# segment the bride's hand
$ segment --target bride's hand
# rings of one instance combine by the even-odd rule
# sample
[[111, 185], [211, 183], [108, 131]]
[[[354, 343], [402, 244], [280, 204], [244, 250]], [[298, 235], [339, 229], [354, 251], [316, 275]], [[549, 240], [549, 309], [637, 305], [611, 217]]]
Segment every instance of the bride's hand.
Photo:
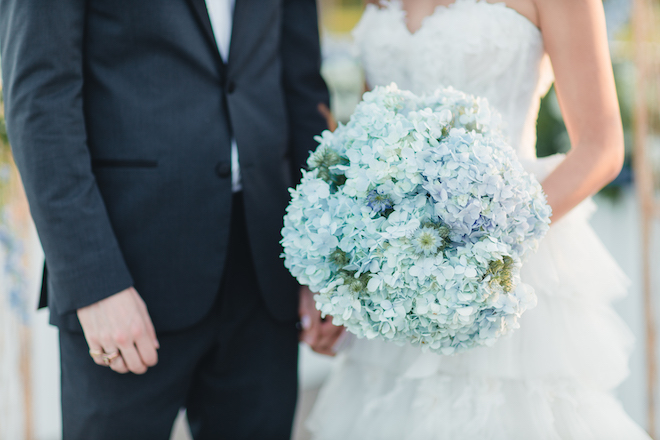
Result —
[[311, 347], [315, 352], [333, 357], [336, 354], [333, 348], [344, 331], [344, 327], [332, 325], [332, 317], [328, 316], [324, 321], [321, 317], [321, 312], [315, 308], [314, 294], [305, 286], [301, 286], [299, 294], [299, 314], [302, 326], [300, 339]]

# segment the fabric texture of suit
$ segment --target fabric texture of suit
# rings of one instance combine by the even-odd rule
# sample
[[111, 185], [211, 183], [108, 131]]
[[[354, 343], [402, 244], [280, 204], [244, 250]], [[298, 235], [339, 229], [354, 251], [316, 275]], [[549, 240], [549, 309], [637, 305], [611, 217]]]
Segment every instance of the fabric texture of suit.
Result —
[[120, 375], [91, 361], [84, 336], [78, 332], [60, 331], [62, 383], [62, 412], [63, 440], [169, 440], [173, 423], [180, 409], [184, 406], [194, 440], [288, 440], [290, 436], [297, 395], [297, 379], [298, 337], [295, 323], [276, 320], [266, 309], [260, 294], [247, 240], [242, 195], [235, 194], [229, 247], [231, 255], [227, 260], [219, 294], [209, 313], [199, 322], [183, 330], [159, 333], [159, 363], [142, 375]]
[[229, 61], [225, 64], [220, 57], [203, 0], [114, 0], [0, 0], [0, 41], [8, 132], [46, 257], [45, 292], [53, 323], [69, 331], [80, 328], [74, 311], [134, 285], [144, 299], [157, 331], [184, 329], [200, 321], [215, 301], [228, 251], [231, 193], [230, 141], [233, 134], [239, 147], [247, 227], [259, 286], [270, 314], [281, 320], [296, 319], [297, 285], [280, 262], [280, 231], [288, 193], [315, 142], [312, 137], [327, 127], [316, 106], [329, 100], [319, 72], [320, 57], [315, 0], [236, 0]]
[[[279, 260], [282, 219], [289, 196], [287, 190], [294, 183], [317, 134], [327, 126], [316, 107], [329, 99], [319, 72], [320, 57], [315, 0], [236, 0], [229, 60], [224, 64], [218, 52], [204, 0], [0, 0], [0, 42], [8, 133], [46, 258], [42, 299], [51, 310], [51, 322], [60, 327], [64, 440], [166, 439], [180, 407], [186, 407], [195, 439], [288, 439], [296, 398], [297, 330], [297, 285]], [[159, 363], [141, 376], [118, 374], [91, 360], [75, 311], [134, 285], [146, 303], [160, 342]], [[243, 192], [232, 195], [230, 154], [233, 135], [240, 153]]]

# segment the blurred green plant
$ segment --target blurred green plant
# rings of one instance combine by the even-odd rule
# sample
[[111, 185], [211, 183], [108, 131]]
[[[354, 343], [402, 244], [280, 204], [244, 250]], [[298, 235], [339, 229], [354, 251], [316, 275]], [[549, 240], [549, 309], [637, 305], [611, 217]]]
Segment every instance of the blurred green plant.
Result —
[[564, 122], [559, 109], [555, 92], [554, 85], [542, 100], [537, 121], [537, 157], [544, 157], [559, 153], [566, 153], [570, 148], [570, 143]]
[[363, 0], [339, 0], [335, 2], [335, 7], [362, 7], [363, 5]]
[[10, 197], [10, 190], [11, 170], [13, 163], [13, 158], [8, 140], [5, 120], [4, 115], [4, 101], [2, 91], [0, 87], [0, 222], [4, 222], [4, 208]]
[[[601, 190], [600, 194], [614, 201], [618, 200], [623, 192], [623, 188], [632, 182], [632, 119], [634, 92], [634, 69], [630, 62], [622, 61], [613, 64], [616, 86], [620, 104], [622, 122], [624, 130], [625, 158], [623, 169], [617, 178], [611, 183]], [[567, 153], [570, 149], [570, 140], [560, 110], [555, 91], [554, 85], [542, 100], [537, 123], [537, 157], [543, 157], [558, 153]]]
[[28, 275], [26, 271], [26, 262], [25, 255], [27, 249], [23, 243], [23, 233], [26, 221], [16, 221], [23, 217], [16, 217], [15, 203], [10, 206], [10, 202], [16, 202], [17, 176], [13, 163], [13, 159], [8, 140], [4, 114], [4, 103], [1, 86], [0, 89], [0, 247], [5, 255], [3, 266], [0, 266], [0, 277], [2, 277], [3, 290], [12, 309], [16, 311], [21, 321], [26, 325], [30, 322], [31, 296], [25, 294], [29, 292], [27, 285]]
[[9, 146], [8, 141], [5, 121], [4, 114], [4, 102], [2, 90], [0, 87], [0, 146], [3, 151]]

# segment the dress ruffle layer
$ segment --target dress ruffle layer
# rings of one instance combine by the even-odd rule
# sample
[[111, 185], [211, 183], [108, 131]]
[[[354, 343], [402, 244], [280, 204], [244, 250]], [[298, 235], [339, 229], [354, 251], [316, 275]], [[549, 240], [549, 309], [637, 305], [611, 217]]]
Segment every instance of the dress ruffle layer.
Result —
[[359, 365], [342, 363], [343, 372], [334, 376], [320, 396], [309, 424], [317, 440], [388, 440], [622, 440], [649, 440], [648, 435], [629, 418], [619, 404], [609, 393], [589, 388], [570, 380], [514, 380], [480, 376], [439, 374], [419, 379], [403, 378], [388, 374], [383, 370], [376, 372]]
[[[308, 423], [317, 440], [405, 440], [488, 440], [648, 440], [649, 436], [633, 423], [610, 393], [628, 374], [627, 363], [633, 340], [631, 332], [611, 307], [610, 302], [625, 295], [628, 281], [588, 224], [594, 203], [586, 201], [552, 227], [535, 254], [524, 263], [520, 279], [535, 289], [539, 303], [520, 318], [520, 328], [491, 347], [478, 348], [455, 356], [443, 356], [423, 351], [417, 347], [397, 345], [378, 340], [357, 340], [340, 356], [330, 379], [323, 389]], [[562, 159], [556, 156], [543, 160], [537, 160], [525, 165], [542, 180]]]

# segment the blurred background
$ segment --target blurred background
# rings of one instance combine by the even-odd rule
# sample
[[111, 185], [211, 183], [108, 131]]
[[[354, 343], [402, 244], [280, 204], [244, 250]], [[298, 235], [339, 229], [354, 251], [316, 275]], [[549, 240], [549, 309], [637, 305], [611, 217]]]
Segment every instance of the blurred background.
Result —
[[[631, 280], [629, 295], [614, 306], [634, 332], [637, 343], [630, 362], [631, 376], [616, 391], [630, 417], [654, 434], [659, 416], [656, 353], [658, 349], [655, 322], [660, 313], [660, 163], [660, 0], [604, 0], [611, 52], [625, 133], [626, 159], [624, 168], [618, 178], [594, 197], [599, 208], [591, 223], [606, 246]], [[12, 160], [0, 107], [0, 440], [56, 440], [60, 439], [59, 404], [59, 363], [57, 331], [47, 325], [47, 312], [34, 310], [37, 301], [43, 257]], [[322, 72], [331, 92], [331, 110], [338, 121], [346, 123], [364, 91], [365, 83], [358, 53], [352, 42], [351, 30], [358, 21], [363, 9], [362, 0], [318, 0], [322, 36], [323, 63]], [[333, 359], [316, 355], [301, 345], [300, 380], [301, 395], [296, 422], [295, 440], [309, 439], [303, 421], [331, 367]], [[552, 88], [542, 102], [538, 126], [538, 156], [569, 151], [570, 146], [555, 94]], [[173, 440], [189, 439], [186, 425], [181, 417], [173, 431]]]

